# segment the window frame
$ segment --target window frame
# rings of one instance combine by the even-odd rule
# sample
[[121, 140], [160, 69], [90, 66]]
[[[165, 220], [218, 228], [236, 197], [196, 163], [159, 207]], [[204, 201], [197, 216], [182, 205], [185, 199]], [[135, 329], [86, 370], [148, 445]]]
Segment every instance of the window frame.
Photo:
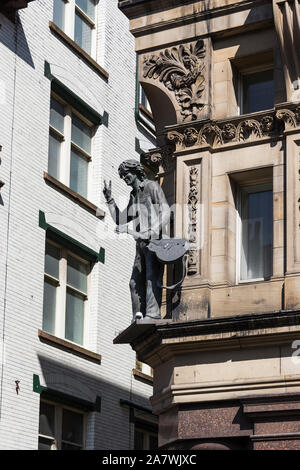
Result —
[[[44, 307], [43, 310], [43, 331], [57, 337], [76, 345], [87, 348], [89, 346], [90, 314], [90, 294], [91, 273], [93, 267], [91, 262], [81, 257], [75, 252], [52, 240], [53, 239], [46, 238], [45, 245], [45, 255], [47, 243], [48, 244], [60, 249], [59, 272], [59, 278], [57, 279], [45, 272], [45, 266], [44, 269], [44, 286], [46, 281], [56, 285], [55, 311], [54, 318], [54, 331], [50, 332], [44, 329]], [[67, 297], [67, 290], [70, 289], [84, 298], [84, 306], [82, 344], [76, 342], [66, 338], [66, 319]], [[72, 286], [67, 283], [67, 270], [68, 264], [67, 259], [69, 254], [70, 255], [87, 266], [87, 291], [86, 293]]]
[[[155, 449], [150, 449], [150, 436], [154, 436], [158, 442], [158, 433], [151, 429], [147, 429], [146, 426], [142, 426], [142, 425], [137, 423], [135, 424], [134, 433], [134, 450], [157, 450]], [[143, 434], [143, 449], [136, 449], [136, 432]], [[158, 446], [157, 444], [157, 448], [158, 450]]]
[[[238, 101], [237, 105], [238, 109], [238, 115], [252, 114], [255, 113], [265, 111], [273, 108], [267, 108], [263, 110], [257, 111], [252, 112], [254, 113], [245, 112], [244, 107], [244, 86], [243, 82], [245, 77], [256, 73], [270, 71], [268, 70], [273, 70], [273, 83], [274, 81], [274, 63], [269, 63], [267, 64], [255, 65], [250, 67], [244, 68], [240, 70], [237, 70], [238, 75], [237, 79], [238, 87]], [[273, 104], [274, 106], [274, 101]]]
[[[48, 150], [48, 166], [47, 170], [49, 175], [53, 177], [78, 194], [88, 200], [90, 199], [90, 172], [91, 174], [90, 165], [93, 159], [92, 155], [94, 150], [95, 125], [79, 112], [75, 107], [71, 105], [58, 94], [51, 90], [50, 102], [49, 123], [49, 140], [51, 134], [55, 139], [60, 141], [60, 153], [59, 174], [58, 178], [50, 173], [49, 170], [50, 155]], [[87, 161], [87, 179], [86, 183], [87, 187], [87, 192], [85, 196], [70, 187], [71, 159], [72, 148], [74, 148], [76, 152], [80, 153]], [[73, 114], [88, 126], [91, 132], [91, 152], [90, 154], [73, 141], [72, 143], [72, 125], [73, 121], [72, 116]], [[51, 102], [52, 98], [64, 107], [65, 114], [64, 117], [64, 132], [62, 133], [51, 125], [50, 115], [51, 109]]]
[[[242, 197], [243, 193], [247, 192], [249, 194], [258, 192], [271, 191], [273, 196], [274, 194], [273, 182], [269, 180], [265, 181], [259, 181], [256, 183], [250, 182], [242, 184], [237, 184], [236, 195], [236, 212], [237, 220], [236, 243], [236, 284], [238, 285], [248, 283], [267, 281], [272, 277], [274, 271], [273, 260], [274, 238], [274, 204], [272, 204], [272, 237], [272, 272], [268, 278], [263, 277], [257, 278], [241, 279], [241, 261], [242, 231]], [[259, 188], [259, 190], [255, 191], [255, 188]]]
[[[94, 20], [87, 15], [77, 4], [76, 6], [76, 0], [61, 0], [64, 4], [64, 20], [62, 28], [54, 22], [54, 5], [52, 15], [53, 23], [65, 33], [70, 38], [87, 54], [91, 57], [96, 60], [97, 52], [97, 31], [98, 9], [98, 1], [94, 0], [95, 10], [95, 16]], [[91, 51], [89, 52], [86, 50], [79, 44], [75, 40], [75, 23], [76, 11], [83, 19], [83, 20], [91, 26]]]
[[[51, 450], [62, 450], [61, 448], [62, 442], [68, 443], [76, 447], [80, 447], [79, 451], [80, 450], [84, 450], [86, 443], [86, 433], [87, 417], [87, 413], [73, 407], [67, 405], [63, 405], [46, 399], [41, 399], [39, 404], [43, 403], [54, 406], [54, 437], [45, 435], [38, 433], [38, 442], [40, 438], [45, 439], [52, 440]], [[62, 437], [63, 421], [63, 409], [82, 415], [82, 447], [78, 444], [72, 443], [68, 441], [63, 441]], [[40, 407], [39, 409], [39, 418], [40, 416]]]

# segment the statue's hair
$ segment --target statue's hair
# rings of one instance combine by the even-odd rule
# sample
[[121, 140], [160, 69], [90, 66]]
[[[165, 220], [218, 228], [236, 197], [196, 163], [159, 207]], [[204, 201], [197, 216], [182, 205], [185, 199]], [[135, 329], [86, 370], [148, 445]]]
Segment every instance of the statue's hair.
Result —
[[136, 160], [130, 159], [132, 160], [127, 160], [121, 163], [118, 169], [119, 174], [121, 177], [130, 171], [136, 174], [142, 181], [147, 178], [147, 176], [144, 169], [140, 163]]

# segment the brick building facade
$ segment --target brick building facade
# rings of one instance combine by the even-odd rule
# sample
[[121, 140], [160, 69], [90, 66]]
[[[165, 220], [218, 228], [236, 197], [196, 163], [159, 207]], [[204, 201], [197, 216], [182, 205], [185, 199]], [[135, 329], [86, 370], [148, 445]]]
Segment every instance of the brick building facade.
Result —
[[150, 370], [137, 370], [135, 353], [128, 346], [114, 347], [112, 342], [117, 333], [131, 323], [131, 310], [128, 283], [134, 252], [134, 242], [127, 236], [118, 237], [113, 234], [114, 224], [107, 213], [102, 192], [104, 179], [111, 179], [115, 197], [128, 198], [126, 185], [120, 181], [117, 171], [118, 165], [126, 158], [139, 158], [138, 149], [152, 147], [151, 121], [148, 117], [139, 125], [140, 111], [136, 105], [136, 59], [133, 39], [128, 30], [128, 21], [111, 0], [90, 1], [35, 0], [15, 2], [2, 2], [0, 10], [0, 40], [1, 60], [0, 101], [1, 154], [0, 245], [0, 323], [1, 337], [0, 440], [2, 449], [73, 448], [98, 449], [130, 449], [137, 445], [148, 446], [154, 440], [156, 423], [151, 414], [148, 398], [152, 393]]

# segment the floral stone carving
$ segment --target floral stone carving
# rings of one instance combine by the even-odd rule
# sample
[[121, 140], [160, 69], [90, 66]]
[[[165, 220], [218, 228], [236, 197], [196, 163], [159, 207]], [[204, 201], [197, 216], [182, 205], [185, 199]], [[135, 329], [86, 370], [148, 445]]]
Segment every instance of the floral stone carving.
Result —
[[192, 121], [198, 119], [201, 111], [204, 106], [202, 97], [205, 87], [205, 75], [204, 77], [205, 64], [203, 60], [206, 54], [205, 44], [203, 40], [198, 40], [197, 42], [186, 46], [173, 47], [171, 50], [167, 49], [158, 55], [144, 56], [144, 63], [143, 74], [144, 78], [157, 79], [164, 84], [167, 89], [173, 91], [181, 109], [181, 114], [184, 121]]
[[196, 146], [209, 145], [213, 147], [217, 147], [232, 143], [241, 143], [253, 140], [258, 140], [264, 137], [275, 137], [282, 134], [285, 131], [296, 128], [300, 125], [300, 106], [296, 107], [276, 110], [263, 116], [259, 115], [254, 118], [244, 118], [232, 119], [227, 122], [222, 121], [218, 122], [211, 121], [203, 123], [194, 123], [194, 127], [187, 128], [182, 131], [176, 130], [169, 131], [167, 135], [168, 141], [178, 145], [181, 148]]

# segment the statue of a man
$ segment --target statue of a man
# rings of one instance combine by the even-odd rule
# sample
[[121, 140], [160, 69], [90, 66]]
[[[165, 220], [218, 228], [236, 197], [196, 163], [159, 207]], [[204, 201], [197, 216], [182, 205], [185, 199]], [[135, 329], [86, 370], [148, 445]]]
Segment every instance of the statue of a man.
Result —
[[[117, 225], [116, 232], [132, 234], [136, 241], [136, 254], [130, 284], [133, 314], [133, 320], [144, 318], [155, 320], [161, 318], [160, 308], [162, 295], [162, 288], [163, 266], [157, 259], [155, 254], [149, 251], [147, 247], [151, 239], [162, 239], [163, 229], [169, 221], [170, 211], [164, 194], [158, 183], [148, 179], [144, 170], [140, 163], [135, 160], [126, 160], [119, 167], [118, 171], [121, 179], [132, 188], [127, 208], [121, 212], [112, 197], [111, 182], [107, 185], [105, 180], [103, 192], [107, 202], [111, 216]], [[128, 229], [128, 222], [133, 222], [133, 230]]]

